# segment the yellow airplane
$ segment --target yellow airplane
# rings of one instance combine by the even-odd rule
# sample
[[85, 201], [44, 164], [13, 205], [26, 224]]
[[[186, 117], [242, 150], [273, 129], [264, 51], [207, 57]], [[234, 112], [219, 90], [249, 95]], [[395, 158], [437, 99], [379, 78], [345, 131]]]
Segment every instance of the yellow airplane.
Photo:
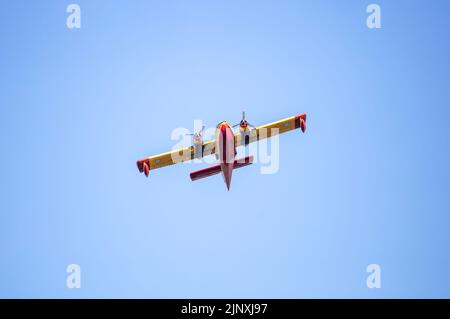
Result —
[[[137, 161], [138, 170], [148, 177], [149, 171], [163, 167], [215, 154], [216, 158], [219, 160], [219, 164], [190, 173], [191, 180], [196, 180], [218, 174], [222, 172], [228, 191], [230, 187], [231, 179], [233, 169], [243, 167], [252, 164], [253, 160], [253, 156], [249, 156], [239, 159], [235, 159], [236, 153], [236, 148], [240, 146], [246, 146], [251, 143], [299, 128], [305, 133], [306, 127], [306, 115], [305, 113], [257, 127], [255, 127], [245, 120], [245, 112], [243, 112], [242, 119], [239, 124], [232, 126], [226, 121], [219, 123], [216, 128], [215, 139], [203, 142], [202, 135], [203, 127], [201, 131], [193, 134], [193, 145], [189, 147], [178, 149], [168, 152], [148, 157]], [[239, 125], [239, 131], [233, 133], [233, 128]]]

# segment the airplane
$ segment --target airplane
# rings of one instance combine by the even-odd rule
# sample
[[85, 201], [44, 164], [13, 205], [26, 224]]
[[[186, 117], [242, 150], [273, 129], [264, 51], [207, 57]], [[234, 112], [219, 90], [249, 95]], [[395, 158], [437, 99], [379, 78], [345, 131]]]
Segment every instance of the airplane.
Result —
[[[239, 159], [235, 158], [237, 152], [236, 149], [241, 146], [246, 146], [254, 142], [279, 134], [300, 128], [303, 133], [306, 129], [306, 113], [293, 116], [271, 123], [257, 127], [250, 124], [245, 118], [245, 112], [243, 112], [241, 121], [232, 127], [228, 121], [222, 121], [216, 126], [215, 139], [203, 142], [202, 134], [204, 127], [198, 132], [188, 135], [193, 135], [193, 145], [191, 146], [148, 157], [137, 161], [138, 170], [146, 176], [150, 176], [148, 171], [214, 154], [219, 164], [206, 168], [189, 173], [192, 181], [215, 175], [221, 172], [228, 190], [230, 189], [232, 173], [233, 169], [244, 167], [253, 163], [253, 157], [252, 155]], [[233, 128], [239, 126], [239, 131], [234, 132]]]

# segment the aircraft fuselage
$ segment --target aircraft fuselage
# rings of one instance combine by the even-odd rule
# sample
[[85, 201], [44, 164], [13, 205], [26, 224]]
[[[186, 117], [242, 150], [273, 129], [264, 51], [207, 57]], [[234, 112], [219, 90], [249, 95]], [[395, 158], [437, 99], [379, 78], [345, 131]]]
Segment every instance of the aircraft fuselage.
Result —
[[223, 177], [228, 189], [230, 188], [230, 186], [235, 157], [236, 152], [235, 147], [235, 143], [233, 130], [228, 122], [225, 121], [218, 124], [216, 131], [216, 150], [220, 164]]

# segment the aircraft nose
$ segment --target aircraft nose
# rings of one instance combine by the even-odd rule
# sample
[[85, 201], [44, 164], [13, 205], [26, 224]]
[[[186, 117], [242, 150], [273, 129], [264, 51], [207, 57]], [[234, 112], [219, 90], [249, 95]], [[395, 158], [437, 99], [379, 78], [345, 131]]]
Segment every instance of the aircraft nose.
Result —
[[223, 133], [225, 133], [227, 129], [228, 125], [227, 127], [227, 124], [223, 123], [220, 125], [220, 131]]

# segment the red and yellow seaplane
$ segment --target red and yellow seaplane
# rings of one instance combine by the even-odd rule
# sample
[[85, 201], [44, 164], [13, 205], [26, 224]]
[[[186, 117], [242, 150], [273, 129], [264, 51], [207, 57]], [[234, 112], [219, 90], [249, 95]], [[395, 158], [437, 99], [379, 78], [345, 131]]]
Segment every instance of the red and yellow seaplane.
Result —
[[[189, 147], [179, 149], [142, 159], [137, 161], [138, 170], [148, 177], [149, 171], [163, 167], [215, 154], [219, 164], [190, 173], [190, 177], [193, 181], [221, 173], [229, 191], [233, 169], [244, 167], [253, 163], [253, 156], [249, 156], [239, 159], [235, 159], [237, 146], [246, 146], [251, 143], [299, 128], [305, 133], [306, 127], [306, 113], [290, 117], [279, 121], [256, 127], [247, 122], [245, 118], [245, 112], [243, 112], [241, 120], [239, 124], [232, 126], [226, 121], [219, 123], [216, 128], [215, 139], [204, 142], [202, 136], [203, 127], [201, 131], [193, 134], [193, 145]], [[234, 133], [233, 128], [239, 126], [239, 130]]]

